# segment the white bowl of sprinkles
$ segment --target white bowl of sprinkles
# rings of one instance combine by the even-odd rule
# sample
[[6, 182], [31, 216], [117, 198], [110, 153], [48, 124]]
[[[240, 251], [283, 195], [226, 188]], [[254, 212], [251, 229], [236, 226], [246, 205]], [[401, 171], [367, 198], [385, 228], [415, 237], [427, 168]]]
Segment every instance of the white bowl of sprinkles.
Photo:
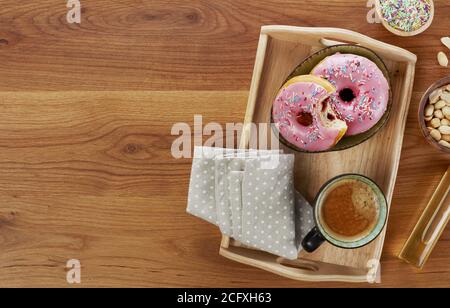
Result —
[[430, 27], [433, 21], [435, 9], [433, 0], [376, 0], [375, 2], [376, 10], [384, 27], [389, 31], [399, 36], [414, 36], [420, 34]]

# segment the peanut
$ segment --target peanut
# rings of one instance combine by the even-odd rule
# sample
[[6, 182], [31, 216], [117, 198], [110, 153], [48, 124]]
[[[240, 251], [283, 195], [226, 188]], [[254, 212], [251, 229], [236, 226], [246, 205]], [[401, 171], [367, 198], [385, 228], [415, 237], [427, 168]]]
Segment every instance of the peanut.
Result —
[[449, 61], [445, 53], [443, 52], [439, 52], [438, 55], [438, 61], [440, 65], [444, 67], [448, 67]]
[[440, 132], [438, 131], [440, 130], [434, 129], [430, 132], [431, 137], [437, 141], [440, 141], [442, 138], [442, 136]]
[[437, 110], [434, 112], [434, 116], [439, 119], [443, 119], [444, 117], [443, 112], [441, 110]]
[[438, 142], [440, 143], [439, 144], [442, 146], [447, 147], [445, 148], [450, 148], [450, 143], [446, 141], [442, 140]]
[[438, 102], [440, 98], [440, 96], [443, 92], [443, 90], [442, 89], [438, 89], [434, 91], [430, 94], [429, 100], [432, 105]]
[[440, 96], [440, 98], [448, 103], [449, 101], [450, 103], [450, 93], [448, 92], [443, 92]]
[[450, 135], [450, 126], [441, 126], [437, 129], [439, 129], [440, 133], [446, 135]]
[[434, 105], [436, 110], [437, 108], [438, 110], [443, 108], [446, 107], [447, 103], [445, 102], [447, 101], [441, 100], [439, 101]]
[[447, 106], [442, 109], [443, 115], [447, 117], [450, 116], [450, 107]]
[[440, 119], [436, 118], [433, 118], [430, 123], [431, 125], [431, 127], [435, 128], [439, 128], [441, 125], [441, 123]]
[[435, 108], [434, 109], [434, 105], [427, 105], [425, 109], [425, 116], [428, 117], [432, 116], [434, 112]]
[[442, 140], [447, 141], [445, 142], [450, 142], [450, 135], [442, 135]]
[[442, 44], [443, 44], [448, 48], [450, 49], [450, 37], [442, 37], [441, 40]]

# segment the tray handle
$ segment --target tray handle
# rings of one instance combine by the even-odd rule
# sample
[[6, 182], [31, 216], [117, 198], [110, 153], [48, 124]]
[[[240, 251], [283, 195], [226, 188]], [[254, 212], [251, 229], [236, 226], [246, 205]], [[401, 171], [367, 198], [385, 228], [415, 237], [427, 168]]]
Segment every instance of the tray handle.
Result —
[[289, 260], [271, 255], [263, 252], [238, 246], [231, 245], [227, 247], [221, 247], [220, 251], [220, 255], [234, 261], [268, 271], [294, 280], [313, 281], [331, 281], [354, 282], [367, 282], [367, 271], [364, 269], [359, 269], [313, 261], [301, 259]]
[[361, 45], [354, 42], [348, 41], [338, 41], [331, 38], [321, 38], [319, 41], [323, 46], [328, 47], [338, 45], [352, 44]]
[[263, 26], [261, 29], [261, 34], [264, 34], [272, 38], [320, 47], [333, 42], [348, 42], [361, 45], [370, 49], [381, 55], [387, 56], [392, 60], [403, 62], [409, 62], [416, 63], [418, 59], [416, 55], [402, 48], [385, 43], [356, 32], [344, 29], [334, 28], [302, 27], [273, 25], [271, 26]]

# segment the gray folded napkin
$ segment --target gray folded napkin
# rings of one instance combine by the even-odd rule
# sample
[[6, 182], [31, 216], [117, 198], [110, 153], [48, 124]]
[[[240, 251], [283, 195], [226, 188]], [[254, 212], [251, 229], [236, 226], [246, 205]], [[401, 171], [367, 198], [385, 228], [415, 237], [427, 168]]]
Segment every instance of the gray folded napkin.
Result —
[[[188, 206], [187, 211], [191, 214], [216, 225], [219, 225], [218, 214], [222, 208], [220, 203], [216, 206], [216, 178], [216, 160], [221, 160], [233, 158], [238, 159], [242, 159], [256, 157], [261, 154], [275, 154], [280, 152], [278, 150], [274, 151], [239, 150], [205, 147], [195, 147], [193, 160], [188, 198]], [[224, 176], [230, 170], [223, 170]], [[221, 171], [218, 170], [219, 176]], [[223, 188], [220, 185], [219, 189]]]
[[243, 225], [243, 243], [289, 259], [296, 259], [298, 254], [298, 250], [295, 239], [294, 192], [293, 179], [294, 155], [280, 155], [278, 167], [274, 169], [265, 169], [260, 166], [269, 159], [265, 157], [258, 159], [247, 161], [242, 185]]
[[313, 214], [313, 209], [309, 202], [297, 191], [295, 191], [295, 221], [296, 243], [297, 247], [302, 247], [301, 243], [304, 238], [310, 231], [315, 225]]
[[243, 242], [242, 229], [242, 210], [243, 209], [242, 202], [242, 183], [244, 172], [240, 171], [231, 171], [229, 177], [229, 182], [230, 202], [231, 216], [232, 228], [231, 237], [238, 241]]
[[247, 151], [211, 148], [196, 148], [194, 155], [188, 201], [187, 212], [220, 227], [222, 233], [235, 239], [246, 245], [290, 259], [297, 259], [301, 240], [313, 226], [311, 205], [294, 189], [293, 181], [294, 156], [282, 154], [278, 151]]
[[192, 166], [191, 176], [188, 199], [188, 205], [187, 212], [191, 214], [207, 221], [218, 226], [219, 222], [217, 218], [217, 211], [215, 195], [215, 168], [214, 155], [212, 158], [200, 155], [197, 148], [195, 148]]
[[232, 207], [233, 202], [240, 195], [234, 190], [230, 190], [230, 185], [233, 179], [231, 177], [231, 172], [238, 172], [244, 169], [245, 161], [243, 158], [216, 158], [215, 165], [215, 180], [216, 188], [215, 192], [217, 211], [219, 218], [219, 226], [222, 233], [229, 236], [233, 236]]

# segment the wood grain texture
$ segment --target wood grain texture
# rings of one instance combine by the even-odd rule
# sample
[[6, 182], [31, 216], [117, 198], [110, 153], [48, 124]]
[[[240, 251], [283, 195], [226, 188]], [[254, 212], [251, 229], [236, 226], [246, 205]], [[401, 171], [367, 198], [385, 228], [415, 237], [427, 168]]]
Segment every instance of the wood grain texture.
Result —
[[253, 64], [261, 26], [272, 24], [303, 26], [339, 27], [360, 32], [380, 40], [403, 47], [420, 56], [423, 65], [418, 73], [418, 90], [423, 91], [428, 83], [427, 76], [439, 77], [446, 74], [445, 68], [439, 69], [435, 64], [437, 51], [441, 48], [438, 38], [448, 31], [448, 15], [450, 5], [446, 0], [436, 1], [436, 20], [428, 31], [419, 37], [399, 38], [386, 31], [381, 25], [371, 25], [366, 22], [367, 9], [365, 0], [320, 0], [316, 1], [280, 0], [257, 1], [223, 0], [194, 0], [189, 2], [178, 0], [82, 0], [83, 15], [81, 25], [68, 25], [65, 20], [66, 9], [64, 1], [46, 0], [19, 2], [12, 0], [3, 0], [0, 9], [0, 50], [4, 63], [0, 80], [0, 90], [174, 90], [249, 90]]
[[366, 2], [361, 0], [284, 1], [280, 0], [257, 1], [219, 0], [212, 1], [116, 0], [82, 0], [83, 12], [81, 25], [68, 25], [65, 20], [66, 8], [63, 0], [19, 1], [3, 0], [0, 10], [0, 171], [0, 286], [68, 286], [65, 280], [65, 264], [68, 259], [79, 258], [82, 264], [82, 286], [279, 287], [350, 286], [336, 283], [304, 283], [290, 280], [227, 260], [218, 255], [220, 235], [216, 228], [185, 214], [190, 165], [189, 159], [174, 160], [169, 152], [174, 137], [169, 134], [175, 122], [193, 123], [193, 114], [202, 114], [204, 122], [242, 122], [244, 115], [261, 25], [327, 26], [347, 28], [404, 48], [418, 55], [415, 86], [408, 119], [402, 155], [382, 260], [382, 286], [450, 287], [450, 232], [447, 228], [424, 270], [420, 272], [398, 260], [396, 256], [450, 162], [449, 158], [432, 150], [421, 136], [416, 118], [421, 95], [434, 81], [450, 73], [436, 63], [436, 53], [443, 49], [438, 38], [448, 34], [450, 5], [446, 0], [437, 0], [435, 22], [423, 35], [410, 38], [396, 38], [380, 25], [368, 25]]

